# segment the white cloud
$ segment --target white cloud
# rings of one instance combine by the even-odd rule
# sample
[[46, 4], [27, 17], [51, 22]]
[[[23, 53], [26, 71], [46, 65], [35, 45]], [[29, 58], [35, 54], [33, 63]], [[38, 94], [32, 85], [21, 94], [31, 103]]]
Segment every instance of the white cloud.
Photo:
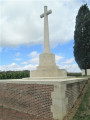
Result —
[[3, 71], [9, 71], [9, 70], [13, 71], [17, 71], [22, 70], [20, 71], [25, 70], [35, 70], [37, 66], [38, 65], [27, 64], [29, 65], [21, 66], [15, 63], [11, 63], [13, 64], [0, 66], [0, 70]]
[[56, 64], [57, 63], [59, 63], [61, 59], [65, 58], [64, 57], [57, 55], [55, 55]]
[[[20, 71], [25, 70], [35, 70], [37, 68], [38, 64], [32, 65], [34, 64], [29, 64], [22, 66], [19, 65], [15, 63], [11, 63], [13, 64], [0, 66], [0, 70], [3, 71], [9, 71], [10, 70], [15, 71], [22, 70]], [[77, 64], [73, 64], [69, 65], [65, 64], [67, 65], [58, 65], [60, 69], [66, 69], [68, 73], [69, 72], [81, 72], [81, 71], [78, 66]]]
[[28, 64], [28, 62], [23, 62], [20, 64]]
[[38, 64], [39, 62], [39, 57], [35, 57], [37, 58], [32, 58], [29, 62], [33, 64]]
[[0, 70], [3, 71], [14, 70], [18, 70], [19, 66], [15, 63], [11, 63], [13, 64], [0, 66]]
[[[43, 13], [43, 6], [46, 5], [48, 6], [48, 9], [52, 9], [52, 13], [53, 12], [49, 17], [50, 33], [50, 35], [51, 45], [54, 46], [61, 43], [65, 43], [73, 39], [73, 35], [75, 23], [75, 19], [77, 12], [77, 11], [82, 4], [83, 3], [82, 1], [84, 0], [44, 0], [46, 1], [38, 0], [2, 0], [4, 1], [0, 1], [0, 7], [1, 11], [0, 20], [0, 45], [3, 46], [17, 46], [22, 44], [27, 45], [31, 45], [43, 43], [43, 19], [40, 19], [39, 15]], [[85, 0], [86, 3], [87, 0]]]
[[31, 64], [27, 65], [21, 68], [24, 70], [36, 70], [37, 65], [34, 65]]
[[68, 73], [69, 72], [81, 72], [81, 71], [74, 59], [75, 58], [71, 58], [69, 59], [64, 62], [58, 63], [59, 68], [62, 69], [66, 69]]
[[38, 55], [40, 54], [36, 52], [38, 51], [34, 51], [30, 53], [29, 54], [28, 56], [32, 58], [40, 56]]
[[19, 58], [17, 58], [13, 60], [17, 61], [21, 61], [23, 59]]
[[62, 69], [66, 69], [68, 73], [69, 72], [75, 72], [73, 73], [77, 72], [81, 72], [81, 71], [78, 66], [77, 64], [73, 64], [69, 65], [65, 64], [67, 65], [59, 65], [59, 68]]
[[35, 66], [39, 64], [39, 53], [36, 51], [34, 51], [30, 53], [27, 55], [31, 58], [29, 58], [30, 60], [22, 62], [21, 64], [25, 65], [26, 63], [26, 65], [30, 64], [35, 65]]
[[62, 63], [66, 64], [69, 64], [74, 62], [74, 58], [71, 58], [69, 59]]
[[39, 53], [36, 51], [34, 51], [28, 54], [30, 55], [28, 55], [30, 58], [31, 59], [27, 62], [33, 64], [38, 64], [39, 62]]

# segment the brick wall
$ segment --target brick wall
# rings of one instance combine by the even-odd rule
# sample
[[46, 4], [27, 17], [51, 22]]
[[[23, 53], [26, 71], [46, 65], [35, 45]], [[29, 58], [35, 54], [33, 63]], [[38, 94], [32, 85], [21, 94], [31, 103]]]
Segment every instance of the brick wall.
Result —
[[46, 81], [42, 80], [43, 79], [37, 80], [31, 80], [33, 81], [27, 80], [0, 80], [0, 120], [63, 120], [64, 116], [66, 116], [70, 110], [73, 106], [75, 102], [81, 93], [81, 92], [88, 80], [85, 78], [75, 78], [59, 79], [59, 80], [54, 78], [54, 80], [52, 79], [50, 80], [46, 79]]
[[70, 110], [73, 106], [75, 102], [79, 96], [82, 90], [87, 82], [88, 81], [84, 81], [80, 82], [72, 83], [66, 85], [66, 96], [68, 99], [67, 111], [71, 111]]
[[11, 83], [8, 83], [4, 84], [0, 84], [0, 120], [53, 120], [53, 116], [51, 110], [52, 100], [51, 96], [51, 92], [54, 91], [54, 86], [52, 85], [48, 85], [32, 84], [19, 84]]

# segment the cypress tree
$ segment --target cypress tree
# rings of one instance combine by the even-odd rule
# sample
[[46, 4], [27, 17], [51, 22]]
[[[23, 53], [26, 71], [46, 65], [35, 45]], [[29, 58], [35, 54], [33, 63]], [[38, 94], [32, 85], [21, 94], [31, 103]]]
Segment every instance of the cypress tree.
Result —
[[85, 74], [87, 74], [87, 69], [90, 69], [90, 11], [87, 5], [88, 4], [85, 4], [81, 6], [76, 17], [76, 24], [74, 34], [74, 53], [75, 59], [77, 63], [80, 68], [81, 69], [85, 69]]

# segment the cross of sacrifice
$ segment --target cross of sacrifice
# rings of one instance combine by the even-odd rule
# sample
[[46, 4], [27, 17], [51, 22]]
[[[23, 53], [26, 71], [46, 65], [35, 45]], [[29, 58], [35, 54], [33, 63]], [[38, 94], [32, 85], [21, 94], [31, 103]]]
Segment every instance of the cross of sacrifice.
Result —
[[52, 10], [47, 11], [47, 6], [44, 6], [44, 13], [40, 15], [40, 18], [43, 18], [44, 16], [44, 53], [52, 53], [50, 51], [49, 38], [49, 33], [48, 20], [48, 15], [52, 13]]

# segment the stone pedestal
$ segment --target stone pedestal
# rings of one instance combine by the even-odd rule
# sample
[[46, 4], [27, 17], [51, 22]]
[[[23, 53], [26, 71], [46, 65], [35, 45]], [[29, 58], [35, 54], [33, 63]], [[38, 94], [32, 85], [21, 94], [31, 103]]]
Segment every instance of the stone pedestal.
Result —
[[58, 77], [67, 76], [67, 74], [66, 70], [61, 69], [63, 70], [57, 68], [59, 67], [56, 66], [55, 59], [55, 55], [51, 53], [42, 53], [44, 54], [40, 54], [39, 59], [39, 67], [38, 65], [37, 70], [34, 70], [30, 72], [30, 77]]
[[62, 77], [63, 75], [63, 77], [67, 76], [67, 72], [66, 71], [62, 69], [63, 70], [57, 69], [58, 70], [51, 68], [53, 69], [40, 70], [35, 70], [30, 72], [30, 77]]
[[56, 66], [55, 59], [55, 55], [51, 53], [42, 53], [44, 54], [40, 54], [39, 57], [39, 65], [38, 69], [42, 69], [40, 68], [45, 67], [43, 68], [47, 67], [45, 68], [52, 67], [58, 68]]

